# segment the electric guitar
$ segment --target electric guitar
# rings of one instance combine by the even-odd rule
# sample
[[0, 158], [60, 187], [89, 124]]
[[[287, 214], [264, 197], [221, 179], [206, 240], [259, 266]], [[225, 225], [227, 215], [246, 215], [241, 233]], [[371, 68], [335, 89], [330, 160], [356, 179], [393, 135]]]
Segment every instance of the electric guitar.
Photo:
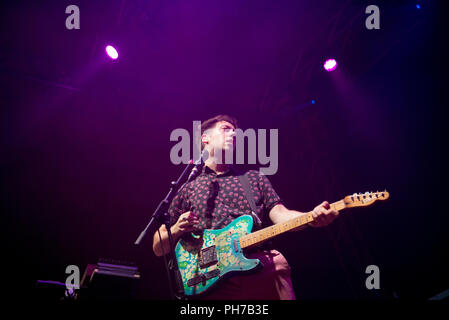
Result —
[[[202, 294], [219, 284], [222, 279], [237, 273], [253, 270], [260, 265], [260, 261], [256, 259], [247, 259], [242, 250], [254, 247], [276, 236], [306, 224], [314, 220], [311, 212], [304, 215], [251, 233], [253, 225], [253, 218], [249, 215], [240, 216], [223, 229], [205, 229], [200, 237], [191, 233], [190, 237], [179, 240], [175, 248], [175, 254], [182, 279], [185, 296], [191, 296]], [[331, 208], [340, 211], [348, 208], [368, 206], [379, 200], [385, 200], [389, 198], [389, 192], [367, 192], [363, 194], [354, 194], [334, 203], [330, 204]]]

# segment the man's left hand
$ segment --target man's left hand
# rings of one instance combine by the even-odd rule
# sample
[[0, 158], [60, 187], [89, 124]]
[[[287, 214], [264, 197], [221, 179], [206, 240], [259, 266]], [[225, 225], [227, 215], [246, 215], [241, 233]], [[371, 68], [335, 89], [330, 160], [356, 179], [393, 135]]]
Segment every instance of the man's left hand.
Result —
[[308, 224], [314, 227], [321, 227], [326, 226], [328, 225], [338, 217], [338, 211], [331, 208], [329, 202], [325, 201], [313, 209], [312, 214], [314, 221], [313, 221]]

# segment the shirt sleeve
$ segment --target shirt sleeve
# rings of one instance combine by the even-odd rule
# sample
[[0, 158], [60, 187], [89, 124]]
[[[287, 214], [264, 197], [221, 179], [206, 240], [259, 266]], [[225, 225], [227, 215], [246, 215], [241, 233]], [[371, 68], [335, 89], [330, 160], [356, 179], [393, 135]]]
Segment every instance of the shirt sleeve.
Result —
[[271, 183], [268, 178], [264, 175], [259, 174], [259, 189], [261, 190], [265, 212], [268, 214], [274, 206], [282, 202], [280, 198], [272, 186]]
[[171, 203], [169, 207], [168, 212], [170, 216], [170, 224], [173, 225], [178, 220], [180, 215], [183, 213], [188, 211], [187, 209], [186, 192], [186, 188], [183, 188], [174, 198]]

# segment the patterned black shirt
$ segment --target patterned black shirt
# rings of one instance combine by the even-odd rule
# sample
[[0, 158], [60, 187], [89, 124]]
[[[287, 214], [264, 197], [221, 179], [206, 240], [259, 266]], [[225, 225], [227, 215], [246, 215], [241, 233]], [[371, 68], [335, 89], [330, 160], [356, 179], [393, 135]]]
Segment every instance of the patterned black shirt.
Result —
[[[219, 229], [224, 227], [241, 215], [250, 214], [252, 210], [238, 177], [242, 172], [238, 171], [235, 167], [231, 167], [226, 173], [218, 175], [208, 167], [204, 166], [202, 171], [196, 179], [190, 182], [176, 195], [171, 204], [169, 210], [172, 224], [176, 222], [181, 214], [188, 211], [191, 211], [197, 214], [200, 222], [196, 231], [200, 231], [203, 229]], [[257, 209], [256, 214], [262, 223], [263, 227], [271, 224], [268, 215], [272, 208], [281, 201], [267, 177], [259, 174], [257, 170], [250, 170], [246, 172]]]

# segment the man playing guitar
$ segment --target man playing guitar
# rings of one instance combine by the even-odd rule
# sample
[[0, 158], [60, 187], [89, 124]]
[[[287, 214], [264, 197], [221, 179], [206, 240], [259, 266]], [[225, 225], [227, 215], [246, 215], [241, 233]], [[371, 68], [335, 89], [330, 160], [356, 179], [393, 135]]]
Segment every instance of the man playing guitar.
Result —
[[[204, 148], [209, 152], [209, 156], [205, 162], [205, 166], [196, 179], [188, 183], [174, 198], [169, 209], [172, 220], [171, 229], [174, 242], [206, 229], [217, 229], [226, 227], [237, 218], [243, 215], [250, 215], [253, 211], [238, 178], [238, 172], [233, 165], [225, 164], [223, 160], [228, 149], [235, 148], [235, 131], [237, 127], [237, 121], [232, 117], [225, 115], [220, 115], [202, 122], [201, 129], [201, 142]], [[261, 271], [250, 273], [240, 273], [224, 280], [212, 291], [200, 296], [201, 299], [210, 299], [219, 300], [224, 299], [253, 300], [257, 299], [272, 300], [294, 300], [295, 296], [291, 280], [289, 265], [284, 256], [277, 250], [257, 247], [244, 254], [247, 259], [258, 259], [263, 267]], [[266, 176], [254, 170], [248, 170], [246, 174], [254, 201], [256, 205], [255, 219], [264, 225], [277, 224], [308, 214], [303, 212], [287, 209], [283, 204]], [[308, 213], [314, 218], [309, 223], [293, 229], [294, 231], [302, 229], [308, 225], [315, 227], [326, 226], [338, 217], [339, 212], [325, 200]], [[153, 252], [158, 256], [168, 253], [170, 249], [166, 227], [163, 224], [153, 237]], [[219, 162], [217, 152], [222, 152]]]

